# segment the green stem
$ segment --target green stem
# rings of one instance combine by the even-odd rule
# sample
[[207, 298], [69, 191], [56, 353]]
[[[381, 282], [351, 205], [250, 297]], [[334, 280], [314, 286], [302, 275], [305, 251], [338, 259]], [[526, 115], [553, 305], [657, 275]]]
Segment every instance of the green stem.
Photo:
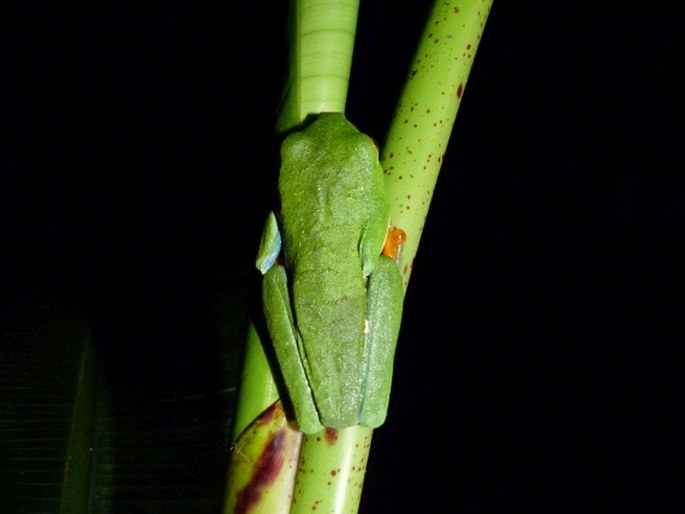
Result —
[[293, 503], [290, 514], [310, 514], [315, 511], [330, 514], [353, 514], [357, 513], [361, 497], [373, 430], [362, 426], [356, 426], [341, 430], [327, 429], [317, 434], [305, 435], [302, 441], [293, 497]]
[[234, 417], [233, 428], [233, 441], [235, 442], [242, 432], [267, 408], [276, 401], [279, 397], [276, 385], [271, 374], [269, 363], [264, 352], [264, 347], [254, 326], [251, 322], [248, 327], [240, 384], [238, 392], [239, 399]]
[[289, 24], [291, 45], [290, 53], [289, 76], [284, 99], [277, 123], [277, 133], [285, 132], [297, 126], [309, 115], [314, 115], [324, 112], [344, 112], [346, 102], [356, 29], [359, 0], [292, 0]]
[[456, 116], [481, 36], [492, 4], [492, 0], [448, 1], [440, 0], [435, 2], [421, 38], [381, 153], [381, 161], [386, 174], [386, 194], [390, 204], [391, 224], [402, 228], [408, 235], [402, 250], [402, 271], [406, 289], [437, 179]]

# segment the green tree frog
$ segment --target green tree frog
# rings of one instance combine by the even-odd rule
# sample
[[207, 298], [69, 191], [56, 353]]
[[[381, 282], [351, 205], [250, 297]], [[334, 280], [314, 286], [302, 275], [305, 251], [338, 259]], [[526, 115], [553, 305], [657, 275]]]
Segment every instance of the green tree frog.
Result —
[[[289, 135], [281, 146], [281, 166], [278, 185], [280, 205], [278, 211], [268, 217], [257, 258], [257, 267], [264, 274], [262, 289], [265, 320], [297, 423], [304, 433], [315, 433], [324, 427], [343, 428], [359, 424], [374, 428], [382, 424], [386, 418], [392, 374], [394, 353], [402, 314], [403, 288], [398, 263], [381, 253], [388, 227], [388, 213], [384, 193], [383, 171], [378, 159], [378, 150], [372, 139], [359, 131], [340, 113], [323, 113], [303, 130]], [[282, 263], [276, 260], [282, 250]]]

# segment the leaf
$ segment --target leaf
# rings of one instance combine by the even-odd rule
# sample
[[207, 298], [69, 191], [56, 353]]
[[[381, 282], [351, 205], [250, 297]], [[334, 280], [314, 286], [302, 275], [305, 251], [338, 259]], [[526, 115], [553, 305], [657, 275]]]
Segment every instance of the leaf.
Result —
[[302, 433], [289, 427], [282, 404], [279, 399], [263, 412], [238, 438], [233, 449], [229, 471], [230, 481], [225, 509], [225, 514], [276, 514], [280, 513], [285, 514], [289, 512]]
[[92, 445], [92, 428], [95, 404], [95, 369], [92, 358], [89, 328], [84, 319], [74, 312], [57, 312], [46, 306], [39, 306], [29, 311], [19, 313], [10, 320], [5, 320], [0, 327], [0, 473], [2, 512], [66, 512], [73, 514], [87, 512]]

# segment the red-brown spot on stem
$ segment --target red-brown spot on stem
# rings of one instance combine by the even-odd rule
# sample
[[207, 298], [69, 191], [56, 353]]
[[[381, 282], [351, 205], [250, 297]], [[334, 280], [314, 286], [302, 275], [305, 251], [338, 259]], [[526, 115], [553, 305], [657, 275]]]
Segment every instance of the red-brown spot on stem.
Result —
[[457, 96], [460, 100], [462, 98], [463, 92], [463, 85], [464, 84], [460, 83], [457, 89]]
[[338, 439], [338, 430], [330, 428], [326, 428], [324, 432], [325, 440], [326, 438], [327, 443], [332, 445], [336, 443]]

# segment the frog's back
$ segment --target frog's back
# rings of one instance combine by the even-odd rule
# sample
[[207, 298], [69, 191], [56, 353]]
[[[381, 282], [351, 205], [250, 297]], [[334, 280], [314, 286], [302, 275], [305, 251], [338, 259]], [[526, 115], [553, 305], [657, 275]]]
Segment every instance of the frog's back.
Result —
[[[359, 365], [363, 360], [366, 307], [366, 288], [362, 265], [361, 245], [370, 225], [378, 225], [379, 206], [384, 206], [383, 178], [375, 146], [368, 136], [361, 134], [340, 115], [317, 121], [340, 125], [337, 130], [318, 126], [290, 136], [283, 145], [283, 163], [279, 180], [281, 203], [281, 216], [287, 267], [290, 273], [294, 313], [307, 357], [306, 361], [320, 363], [316, 368], [306, 370], [313, 384], [337, 384], [341, 391], [332, 391], [319, 387], [313, 389], [320, 395], [315, 399], [321, 414], [343, 423], [354, 422], [361, 400], [364, 371]], [[384, 221], [380, 219], [381, 230], [385, 230]], [[382, 235], [377, 250], [380, 254]]]

